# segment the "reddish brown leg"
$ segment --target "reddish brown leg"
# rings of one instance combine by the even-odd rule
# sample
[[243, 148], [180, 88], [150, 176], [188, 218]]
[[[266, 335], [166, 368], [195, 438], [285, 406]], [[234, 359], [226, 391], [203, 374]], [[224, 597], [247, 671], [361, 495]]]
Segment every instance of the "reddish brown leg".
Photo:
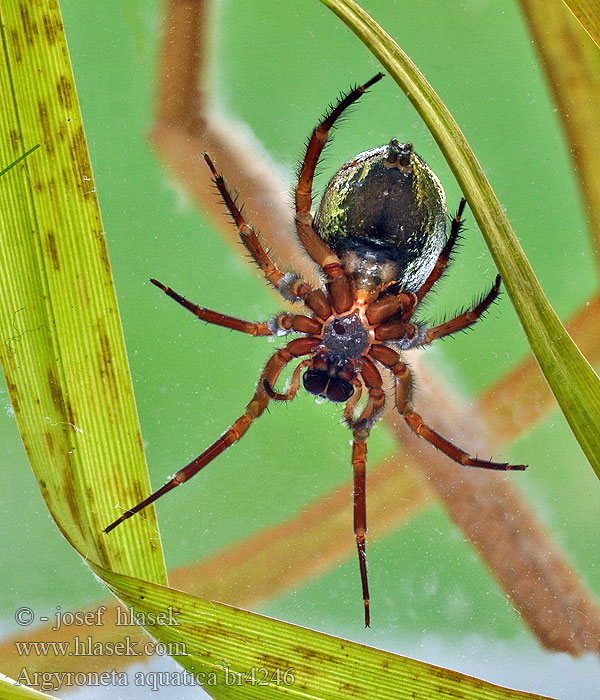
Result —
[[355, 421], [352, 416], [356, 405], [360, 397], [360, 391], [349, 400], [344, 411], [344, 418], [351, 430], [365, 429], [369, 430], [377, 420], [383, 410], [385, 401], [385, 397], [381, 388], [377, 388], [369, 387], [369, 398], [360, 416]]
[[284, 401], [290, 401], [296, 396], [300, 383], [300, 376], [301, 370], [311, 364], [311, 359], [305, 360], [298, 364], [293, 373], [289, 388], [286, 393], [279, 393], [275, 392], [269, 380], [265, 378], [263, 380], [263, 384], [265, 391], [271, 400]]
[[358, 401], [358, 397], [353, 396], [348, 403], [345, 412], [345, 419], [352, 429], [354, 438], [353, 443], [352, 462], [354, 478], [354, 529], [356, 540], [364, 605], [365, 626], [370, 627], [369, 591], [368, 584], [366, 550], [366, 460], [367, 448], [366, 443], [372, 426], [383, 410], [385, 397], [382, 387], [381, 375], [373, 363], [367, 357], [362, 358], [361, 376], [369, 392], [369, 399], [360, 417], [355, 422], [352, 418], [352, 412]]
[[366, 459], [367, 449], [366, 442], [369, 430], [358, 430], [353, 432], [354, 437], [352, 455], [352, 461], [354, 480], [353, 496], [354, 510], [354, 517], [353, 522], [357, 548], [364, 606], [365, 627], [370, 627], [369, 591], [368, 586], [366, 551], [366, 533], [367, 529], [366, 516]]
[[196, 305], [186, 299], [167, 286], [154, 279], [150, 279], [150, 282], [162, 290], [166, 294], [195, 315], [202, 320], [208, 323], [228, 328], [255, 336], [269, 336], [273, 334], [266, 322], [256, 323], [250, 322], [231, 317]]
[[222, 176], [217, 170], [209, 156], [205, 153], [204, 158], [214, 178], [215, 183], [224, 202], [231, 215], [238, 230], [243, 243], [264, 274], [267, 280], [287, 298], [290, 294], [290, 283], [293, 282], [296, 287], [302, 284], [304, 297], [311, 290], [310, 286], [305, 282], [296, 279], [294, 275], [287, 274], [279, 270], [272, 261], [260, 242], [253, 228], [245, 220], [239, 208], [230, 193]]
[[356, 390], [350, 399], [346, 403], [344, 410], [344, 419], [348, 426], [353, 430], [356, 428], [356, 421], [353, 420], [354, 411], [361, 397], [363, 384], [356, 376], [352, 382]]
[[236, 442], [241, 439], [252, 423], [257, 418], [263, 413], [269, 402], [269, 397], [265, 391], [263, 382], [266, 381], [273, 385], [282, 370], [293, 358], [310, 353], [319, 344], [320, 340], [312, 338], [300, 338], [292, 341], [285, 347], [280, 349], [270, 358], [261, 374], [255, 394], [241, 417], [218, 439], [200, 455], [180, 470], [166, 484], [129, 510], [106, 528], [103, 532], [108, 533], [121, 523], [140, 511], [180, 484], [190, 479], [226, 449]]
[[376, 367], [367, 357], [362, 357], [361, 375], [369, 394], [369, 399], [362, 413], [358, 419], [349, 423], [352, 430], [366, 429], [370, 430], [373, 425], [377, 420], [383, 410], [385, 402], [385, 395], [382, 389], [382, 379], [380, 374]]
[[497, 463], [472, 457], [467, 453], [457, 447], [426, 425], [419, 414], [413, 410], [412, 401], [412, 378], [409, 368], [400, 359], [398, 353], [385, 345], [372, 345], [369, 355], [392, 371], [396, 381], [396, 398], [398, 410], [414, 432], [425, 439], [460, 465], [499, 470], [525, 470], [527, 465], [511, 465], [507, 463]]
[[318, 235], [314, 230], [312, 224], [312, 216], [310, 212], [312, 204], [312, 187], [316, 165], [323, 150], [331, 129], [336, 121], [348, 106], [357, 101], [367, 89], [384, 76], [380, 73], [362, 86], [356, 88], [343, 98], [332, 108], [321, 122], [314, 130], [309, 140], [305, 156], [301, 167], [297, 186], [295, 191], [296, 223], [299, 239], [309, 255], [326, 273], [332, 280], [343, 275], [338, 257]]
[[401, 319], [408, 319], [413, 313], [418, 301], [417, 295], [412, 292], [405, 293], [403, 292], [396, 295], [387, 295], [370, 304], [367, 309], [366, 314], [369, 324], [376, 325], [394, 317], [401, 315]]
[[423, 339], [419, 346], [428, 344], [437, 339], [465, 329], [477, 321], [486, 310], [496, 299], [499, 293], [501, 279], [500, 275], [497, 275], [493, 286], [489, 293], [472, 309], [444, 323], [427, 330]]
[[420, 302], [427, 293], [439, 279], [447, 267], [449, 263], [452, 250], [457, 240], [462, 224], [462, 216], [466, 203], [466, 199], [462, 198], [456, 215], [452, 222], [450, 235], [435, 265], [428, 278], [418, 292], [417, 297]]
[[312, 335], [316, 335], [320, 334], [323, 328], [323, 324], [318, 320], [314, 318], [306, 316], [293, 314], [282, 313], [272, 319], [269, 323], [269, 327], [274, 328], [277, 335], [282, 335], [292, 331]]

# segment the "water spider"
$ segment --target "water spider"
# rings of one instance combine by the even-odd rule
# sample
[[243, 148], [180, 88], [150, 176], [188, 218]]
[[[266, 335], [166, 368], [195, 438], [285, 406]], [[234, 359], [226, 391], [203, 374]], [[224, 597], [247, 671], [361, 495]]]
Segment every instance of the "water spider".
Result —
[[[358, 553], [366, 626], [370, 624], [366, 553], [366, 484], [365, 473], [368, 436], [385, 405], [381, 368], [394, 376], [396, 408], [413, 431], [462, 466], [502, 470], [523, 470], [526, 466], [492, 462], [472, 457], [430, 428], [412, 406], [412, 377], [401, 351], [421, 346], [464, 329], [476, 322], [499, 295], [500, 275], [475, 307], [439, 325], [427, 328], [413, 318], [419, 305], [446, 269], [460, 230], [466, 201], [462, 199], [446, 239], [447, 214], [444, 191], [437, 177], [409, 144], [393, 139], [387, 144], [359, 154], [340, 168], [328, 185], [314, 220], [311, 212], [314, 171], [333, 126], [343, 112], [383, 76], [379, 74], [339, 99], [311, 133], [295, 190], [296, 230], [303, 248], [321, 270], [322, 286], [315, 288], [293, 273], [278, 269], [245, 218], [208, 154], [203, 156], [238, 230], [241, 240], [268, 280], [286, 300], [303, 304], [305, 313], [282, 313], [265, 322], [249, 322], [197, 306], [156, 280], [151, 282], [203, 321], [256, 336], [296, 336], [272, 355], [260, 375], [256, 390], [242, 416], [199, 456], [177, 472], [173, 478], [106, 528], [106, 533], [194, 475], [244, 435], [255, 419], [262, 415], [270, 401], [292, 401], [302, 384], [306, 391], [344, 405], [344, 418], [353, 435], [352, 462], [354, 477], [354, 530]], [[280, 394], [274, 385], [285, 366], [297, 360], [288, 389]]]

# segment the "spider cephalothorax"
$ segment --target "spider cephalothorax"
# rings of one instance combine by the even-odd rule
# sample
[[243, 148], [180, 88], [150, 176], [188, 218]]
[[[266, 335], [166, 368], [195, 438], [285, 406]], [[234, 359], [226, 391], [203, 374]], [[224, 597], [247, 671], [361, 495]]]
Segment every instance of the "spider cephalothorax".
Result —
[[[254, 335], [269, 336], [300, 335], [275, 352], [262, 371], [255, 393], [242, 416], [215, 442], [165, 484], [106, 528], [107, 532], [195, 474], [243, 436], [253, 421], [263, 413], [270, 400], [290, 401], [302, 385], [308, 392], [336, 403], [345, 403], [344, 418], [353, 434], [352, 463], [354, 475], [354, 528], [359, 560], [366, 626], [370, 621], [365, 542], [366, 526], [365, 470], [368, 434], [385, 406], [381, 367], [394, 376], [396, 407], [411, 429], [461, 465], [494, 469], [523, 470], [525, 466], [491, 462], [472, 457], [429, 428], [413, 409], [411, 373], [398, 351], [424, 345], [472, 325], [499, 295], [500, 277], [474, 308], [440, 325], [426, 328], [412, 319], [420, 302], [444, 272], [460, 230], [466, 200], [462, 199], [446, 240], [446, 215], [445, 195], [439, 180], [409, 144], [395, 140], [354, 157], [337, 172], [328, 185], [314, 221], [311, 213], [313, 173], [332, 127], [343, 111], [383, 76], [379, 74], [338, 101], [311, 134], [295, 191], [296, 228], [302, 246], [322, 271], [322, 288], [314, 288], [295, 274], [279, 271], [246, 221], [208, 155], [204, 156], [243, 242], [269, 282], [289, 301], [303, 303], [305, 314], [281, 313], [267, 322], [255, 323], [234, 318], [197, 306], [153, 278], [152, 283], [204, 321]], [[289, 386], [283, 394], [275, 391], [275, 384], [284, 367], [298, 358]], [[363, 388], [367, 389], [367, 400], [359, 407]]]

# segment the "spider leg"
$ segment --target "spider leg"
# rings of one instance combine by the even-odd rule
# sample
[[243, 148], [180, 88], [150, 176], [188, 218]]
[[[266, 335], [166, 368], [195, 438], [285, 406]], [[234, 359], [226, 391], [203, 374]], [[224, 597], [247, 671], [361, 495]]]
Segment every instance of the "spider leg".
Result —
[[252, 423], [263, 413], [269, 402], [269, 397], [264, 388], [264, 381], [273, 384], [284, 367], [295, 357], [310, 353], [320, 343], [320, 339], [306, 337], [293, 340], [286, 346], [280, 349], [270, 358], [261, 374], [256, 391], [241, 417], [219, 438], [202, 453], [179, 471], [163, 486], [122, 515], [103, 531], [108, 533], [121, 523], [140, 511], [180, 484], [190, 479], [226, 449], [241, 439]]
[[454, 445], [425, 424], [420, 415], [413, 410], [412, 399], [412, 379], [410, 371], [407, 365], [400, 361], [399, 355], [392, 349], [383, 345], [373, 345], [369, 352], [370, 356], [389, 369], [395, 377], [397, 409], [410, 427], [415, 433], [429, 442], [453, 460], [463, 466], [478, 467], [497, 470], [525, 470], [527, 465], [511, 465], [507, 463], [498, 463], [471, 457], [470, 455]]
[[240, 235], [241, 240], [267, 279], [285, 298], [295, 301], [303, 298], [312, 291], [312, 287], [292, 273], [285, 273], [277, 268], [262, 245], [252, 226], [247, 223], [241, 211], [228, 189], [223, 177], [217, 170], [209, 155], [205, 153], [204, 158], [213, 176], [214, 181], [225, 204], [232, 217]]
[[323, 332], [323, 324], [318, 319], [298, 314], [282, 313], [272, 318], [269, 322], [269, 327], [278, 335], [283, 335], [292, 332], [304, 333], [310, 335], [317, 335]]
[[370, 627], [369, 591], [368, 584], [366, 550], [366, 532], [367, 528], [366, 517], [366, 463], [368, 430], [357, 430], [352, 432], [354, 437], [352, 450], [353, 484], [353, 497], [354, 513], [353, 524], [357, 547], [363, 597], [365, 626]]
[[271, 400], [284, 401], [291, 401], [296, 396], [300, 383], [300, 376], [301, 370], [311, 364], [311, 360], [310, 359], [302, 361], [298, 364], [293, 373], [288, 391], [284, 394], [275, 392], [271, 384], [267, 378], [263, 378], [263, 384], [265, 391]]
[[412, 292], [402, 292], [396, 295], [389, 294], [382, 297], [368, 306], [366, 313], [367, 319], [371, 325], [376, 325], [401, 314], [402, 321], [411, 317], [418, 302], [418, 296]]
[[369, 400], [357, 422], [355, 428], [366, 427], [370, 430], [373, 425], [378, 419], [384, 407], [385, 401], [385, 395], [382, 389], [383, 383], [381, 376], [379, 372], [371, 360], [363, 355], [361, 362], [361, 375], [369, 394]]
[[249, 322], [216, 312], [194, 304], [168, 287], [151, 277], [150, 282], [159, 288], [169, 296], [200, 319], [208, 323], [228, 328], [255, 336], [265, 336], [285, 334], [291, 331], [314, 335], [322, 332], [322, 323], [316, 319], [308, 316], [284, 313], [272, 318], [269, 322]]
[[[352, 418], [352, 412], [358, 400], [353, 396], [346, 405], [345, 416], [346, 421], [353, 431], [353, 438], [352, 461], [354, 480], [353, 498], [354, 506], [354, 531], [356, 540], [364, 606], [365, 626], [370, 627], [370, 614], [366, 551], [366, 468], [367, 440], [372, 426], [383, 410], [385, 398], [382, 388], [382, 378], [374, 364], [368, 358], [362, 357], [361, 376], [369, 392], [369, 399], [360, 417], [355, 422]], [[360, 381], [359, 386], [360, 397]]]
[[196, 305], [186, 299], [167, 286], [154, 279], [150, 279], [150, 282], [159, 288], [166, 294], [191, 312], [200, 319], [208, 323], [228, 328], [255, 336], [269, 336], [273, 334], [268, 323], [264, 322], [256, 323], [246, 321], [225, 315]]
[[497, 275], [493, 286], [488, 294], [472, 309], [442, 324], [431, 328], [426, 331], [422, 341], [417, 345], [419, 346], [428, 344], [435, 340], [465, 329], [476, 322], [481, 316], [497, 298], [499, 294], [501, 279], [500, 275]]
[[368, 88], [381, 79], [383, 75], [379, 73], [362, 86], [356, 88], [337, 102], [313, 131], [307, 145], [306, 153], [301, 167], [295, 192], [296, 226], [300, 241], [310, 257], [320, 266], [331, 279], [343, 276], [339, 258], [318, 235], [313, 227], [313, 221], [311, 213], [312, 199], [312, 187], [316, 165], [327, 141], [331, 128], [346, 108], [358, 100]]
[[352, 382], [356, 390], [349, 400], [346, 403], [344, 410], [344, 419], [348, 426], [353, 430], [356, 428], [356, 422], [353, 418], [354, 411], [359, 401], [362, 394], [362, 390], [363, 386], [361, 381], [359, 379], [355, 378]]
[[457, 240], [462, 224], [462, 215], [467, 201], [462, 197], [457, 213], [452, 222], [450, 235], [435, 265], [428, 278], [419, 290], [417, 294], [418, 300], [421, 301], [428, 292], [439, 279], [447, 267], [449, 263], [452, 250]]

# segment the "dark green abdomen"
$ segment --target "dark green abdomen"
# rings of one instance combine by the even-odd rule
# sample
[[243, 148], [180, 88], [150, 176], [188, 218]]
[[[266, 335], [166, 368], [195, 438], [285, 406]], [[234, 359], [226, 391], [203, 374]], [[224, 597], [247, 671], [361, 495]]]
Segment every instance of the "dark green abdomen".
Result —
[[426, 280], [444, 244], [446, 215], [445, 196], [438, 179], [419, 156], [413, 152], [410, 144], [400, 144], [394, 139], [390, 144], [361, 154], [343, 166], [331, 180], [324, 194], [315, 222], [316, 230], [340, 258], [346, 270], [354, 279], [355, 287], [369, 289], [395, 284], [400, 288], [416, 291]]

